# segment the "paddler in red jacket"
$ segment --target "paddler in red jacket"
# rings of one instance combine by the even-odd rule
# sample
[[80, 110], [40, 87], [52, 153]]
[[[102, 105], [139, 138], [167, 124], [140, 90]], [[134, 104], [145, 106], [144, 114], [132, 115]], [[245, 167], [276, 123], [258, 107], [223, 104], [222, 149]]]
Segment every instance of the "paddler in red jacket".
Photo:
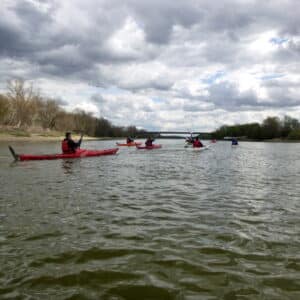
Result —
[[82, 140], [83, 134], [81, 134], [81, 136], [78, 142], [73, 141], [72, 138], [71, 133], [66, 131], [65, 138], [62, 142], [62, 152], [65, 154], [71, 153], [75, 153], [78, 148], [79, 150]]
[[196, 137], [193, 142], [193, 147], [195, 148], [199, 148], [203, 147], [203, 145], [199, 139], [200, 138]]

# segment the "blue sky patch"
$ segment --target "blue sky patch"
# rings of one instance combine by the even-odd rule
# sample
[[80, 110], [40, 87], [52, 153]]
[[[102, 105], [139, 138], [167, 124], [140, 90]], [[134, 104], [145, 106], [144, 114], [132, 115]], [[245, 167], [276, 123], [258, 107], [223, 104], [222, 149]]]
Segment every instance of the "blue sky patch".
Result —
[[274, 37], [270, 39], [270, 42], [273, 44], [277, 45], [281, 45], [287, 42], [288, 40], [288, 38]]
[[285, 76], [284, 74], [266, 74], [268, 75], [264, 75], [259, 78], [264, 81], [276, 79], [281, 78]]
[[164, 100], [162, 98], [156, 97], [152, 97], [151, 100], [156, 103], [162, 103]]
[[226, 72], [224, 71], [218, 71], [210, 75], [203, 79], [202, 80], [203, 83], [207, 84], [211, 84], [215, 83], [216, 80], [221, 78], [225, 76], [226, 74]]

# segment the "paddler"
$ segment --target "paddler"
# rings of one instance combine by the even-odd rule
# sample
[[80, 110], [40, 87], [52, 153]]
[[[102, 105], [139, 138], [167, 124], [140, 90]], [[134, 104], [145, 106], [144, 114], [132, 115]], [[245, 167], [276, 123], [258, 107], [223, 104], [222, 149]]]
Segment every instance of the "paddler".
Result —
[[71, 153], [75, 153], [78, 148], [79, 150], [82, 140], [83, 134], [81, 134], [81, 136], [78, 142], [75, 142], [72, 138], [71, 132], [66, 132], [65, 137], [65, 138], [62, 142], [62, 152], [65, 154]]
[[232, 138], [232, 145], [238, 145], [238, 141], [237, 138]]
[[152, 147], [154, 141], [155, 140], [150, 137], [148, 137], [145, 143], [146, 146], [148, 147]]
[[195, 148], [199, 148], [203, 147], [203, 145], [199, 139], [200, 138], [196, 137], [195, 138], [193, 142], [193, 147]]
[[129, 144], [134, 142], [134, 139], [130, 137], [127, 137], [126, 143]]
[[191, 144], [193, 144], [194, 140], [193, 134], [191, 133], [190, 137], [187, 137], [186, 139], [186, 143]]

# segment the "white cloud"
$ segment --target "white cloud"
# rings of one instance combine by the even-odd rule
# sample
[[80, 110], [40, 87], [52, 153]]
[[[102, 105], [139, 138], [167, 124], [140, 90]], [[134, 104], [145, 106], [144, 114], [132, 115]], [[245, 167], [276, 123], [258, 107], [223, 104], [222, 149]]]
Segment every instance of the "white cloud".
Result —
[[248, 46], [249, 52], [253, 55], [263, 56], [268, 55], [277, 50], [278, 47], [279, 46], [271, 42], [273, 38], [277, 37], [278, 33], [274, 30], [269, 30], [271, 31], [262, 32], [255, 35], [251, 37], [253, 39], [251, 40]]
[[118, 30], [114, 33], [112, 35], [108, 40], [106, 45], [109, 51], [116, 56], [132, 58], [138, 58], [143, 56], [143, 52], [147, 50], [147, 45], [145, 41], [145, 35], [142, 29], [133, 18], [127, 17], [123, 26]]
[[199, 2], [178, 0], [152, 1], [123, 0], [101, 1], [90, 0], [82, 1], [77, 0], [67, 1], [50, 0], [42, 2], [35, 0], [22, 1], [4, 0], [0, 2], [1, 15], [0, 26], [0, 46], [0, 89], [4, 89], [6, 80], [19, 77], [33, 81], [44, 94], [65, 101], [67, 109], [80, 108], [105, 117], [118, 125], [135, 125], [149, 129], [211, 130], [225, 123], [236, 123], [258, 121], [271, 114], [281, 115], [288, 114], [300, 119], [300, 62], [300, 23], [298, 13], [300, 6], [299, 1], [274, 1], [261, 3], [255, 0], [242, 1], [230, 0], [219, 2], [206, 0]]

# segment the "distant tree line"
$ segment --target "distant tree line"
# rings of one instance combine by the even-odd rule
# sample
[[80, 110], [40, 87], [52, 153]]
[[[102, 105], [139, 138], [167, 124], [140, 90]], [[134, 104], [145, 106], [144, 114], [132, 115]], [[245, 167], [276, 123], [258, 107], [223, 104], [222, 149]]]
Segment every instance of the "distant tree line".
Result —
[[144, 134], [145, 131], [139, 130], [134, 126], [125, 127], [113, 125], [111, 122], [104, 118], [98, 118], [87, 112], [77, 109], [72, 112], [67, 112], [60, 106], [59, 102], [53, 99], [42, 97], [39, 93], [34, 90], [32, 85], [28, 86], [23, 80], [16, 79], [8, 82], [6, 94], [0, 94], [0, 126], [18, 128], [30, 130], [34, 128], [39, 128], [42, 130], [60, 131], [61, 132], [67, 131], [80, 132], [90, 136], [107, 137], [121, 137], [130, 136], [134, 137], [140, 134]]
[[258, 140], [279, 138], [283, 139], [296, 140], [300, 140], [300, 122], [296, 119], [289, 116], [286, 116], [281, 119], [277, 117], [268, 117], [261, 123], [253, 123], [238, 125], [228, 126], [226, 125], [222, 126], [213, 133], [214, 138], [222, 139], [225, 137], [242, 137], [246, 139]]

